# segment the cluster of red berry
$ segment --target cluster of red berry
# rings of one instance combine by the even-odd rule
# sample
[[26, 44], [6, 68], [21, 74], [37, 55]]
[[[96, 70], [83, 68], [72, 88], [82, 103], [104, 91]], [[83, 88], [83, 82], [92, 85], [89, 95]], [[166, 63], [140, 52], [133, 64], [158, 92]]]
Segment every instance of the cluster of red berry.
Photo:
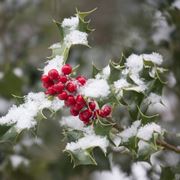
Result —
[[70, 113], [74, 116], [78, 116], [79, 115], [80, 120], [81, 120], [86, 124], [88, 124], [93, 120], [97, 119], [97, 115], [104, 118], [110, 115], [111, 113], [111, 106], [107, 105], [104, 105], [100, 110], [96, 101], [91, 99], [85, 99], [82, 95], [78, 94], [78, 91], [77, 91], [80, 86], [84, 86], [86, 82], [86, 78], [83, 76], [79, 76], [75, 78], [69, 77], [72, 72], [72, 68], [69, 64], [65, 64], [62, 68], [61, 70], [62, 74], [61, 74], [55, 69], [50, 70], [47, 75], [42, 75], [41, 80], [43, 84], [43, 87], [46, 88], [46, 94], [56, 96], [61, 100], [64, 100], [66, 106], [71, 108], [70, 109]]

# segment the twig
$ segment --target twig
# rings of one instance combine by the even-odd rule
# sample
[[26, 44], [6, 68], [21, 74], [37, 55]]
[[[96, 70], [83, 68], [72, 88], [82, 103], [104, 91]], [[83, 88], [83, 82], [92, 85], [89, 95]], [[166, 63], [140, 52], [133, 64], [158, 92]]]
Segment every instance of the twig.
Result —
[[165, 148], [166, 149], [168, 149], [175, 152], [180, 154], [180, 148], [179, 148], [175, 146], [170, 144], [163, 140], [159, 140], [159, 138], [156, 142], [157, 144]]
[[[177, 147], [171, 144], [170, 144], [163, 140], [158, 139], [156, 142], [158, 145], [164, 147], [164, 148], [175, 152], [179, 154], [180, 154], [180, 148]], [[107, 118], [108, 121], [112, 123], [114, 128], [116, 128], [119, 132], [120, 130], [120, 132], [124, 130], [124, 128], [119, 125], [112, 120], [111, 118]]]

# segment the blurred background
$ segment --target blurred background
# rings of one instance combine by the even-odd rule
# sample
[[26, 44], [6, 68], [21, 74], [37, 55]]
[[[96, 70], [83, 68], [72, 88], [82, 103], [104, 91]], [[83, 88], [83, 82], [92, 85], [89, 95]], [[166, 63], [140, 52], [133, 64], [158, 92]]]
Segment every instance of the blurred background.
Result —
[[[22, 96], [31, 91], [35, 92], [42, 91], [41, 85], [39, 80], [41, 75], [40, 69], [44, 66], [46, 59], [51, 53], [47, 48], [52, 44], [59, 41], [58, 31], [52, 21], [54, 19], [60, 21], [75, 14], [75, 7], [82, 11], [87, 11], [97, 7], [98, 9], [89, 17], [91, 20], [91, 26], [97, 30], [89, 35], [89, 43], [92, 48], [79, 47], [71, 49], [69, 63], [74, 64], [81, 64], [81, 73], [88, 77], [91, 73], [90, 65], [93, 61], [100, 68], [106, 65], [110, 59], [118, 60], [122, 52], [127, 56], [133, 52], [138, 54], [145, 53], [157, 52], [163, 55], [164, 59], [163, 67], [170, 69], [168, 76], [168, 84], [164, 91], [164, 100], [166, 107], [162, 109], [160, 124], [170, 132], [167, 138], [172, 143], [180, 145], [180, 113], [179, 109], [180, 105], [180, 0], [115, 0], [111, 1], [107, 0], [6, 0], [0, 0], [0, 116], [6, 114], [11, 104], [20, 102], [12, 95]], [[98, 156], [99, 167], [80, 167], [73, 169], [69, 157], [62, 153], [64, 146], [62, 140], [63, 139], [61, 127], [56, 119], [60, 119], [60, 113], [54, 119], [44, 120], [38, 131], [38, 139], [33, 139], [31, 133], [24, 133], [13, 151], [9, 144], [0, 145], [0, 179], [11, 180], [21, 179], [38, 180], [58, 180], [99, 179], [91, 173], [96, 170], [109, 169], [109, 164], [104, 157]], [[165, 167], [173, 166], [179, 172], [180, 157], [173, 153], [168, 152], [165, 154], [161, 154], [161, 160]], [[114, 163], [118, 165], [128, 173], [130, 165], [126, 165], [127, 159], [131, 161], [130, 157], [127, 157], [114, 153]], [[25, 157], [26, 163], [20, 165], [11, 163], [12, 158], [3, 158], [14, 154], [20, 154]], [[125, 121], [124, 113], [122, 109], [121, 115], [121, 119]]]

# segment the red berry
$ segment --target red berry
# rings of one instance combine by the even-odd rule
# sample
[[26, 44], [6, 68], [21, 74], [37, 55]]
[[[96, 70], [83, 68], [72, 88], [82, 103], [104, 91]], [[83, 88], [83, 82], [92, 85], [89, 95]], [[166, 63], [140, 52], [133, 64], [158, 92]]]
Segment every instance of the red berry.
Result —
[[68, 79], [67, 78], [65, 75], [60, 75], [59, 77], [59, 81], [63, 83], [66, 83]]
[[68, 96], [68, 95], [66, 91], [64, 91], [58, 95], [58, 98], [61, 100], [67, 100]]
[[77, 104], [77, 102], [74, 106], [74, 109], [77, 111], [79, 111], [83, 109], [84, 108], [84, 104]]
[[61, 71], [62, 69], [62, 71], [65, 75], [69, 75], [72, 71], [72, 67], [68, 64], [66, 64], [62, 67]]
[[74, 107], [71, 107], [70, 111], [71, 115], [75, 116], [79, 115], [79, 110], [78, 112], [75, 108], [74, 110]]
[[59, 74], [57, 70], [55, 69], [51, 69], [48, 73], [49, 78], [52, 80], [58, 80], [59, 76]]
[[76, 101], [74, 97], [75, 96], [69, 95], [66, 101], [65, 102], [66, 107], [67, 106], [71, 106], [75, 105]]
[[41, 77], [41, 81], [44, 83], [48, 83], [50, 80], [49, 76], [47, 75], [42, 75]]
[[102, 117], [106, 117], [110, 115], [112, 110], [111, 107], [112, 106], [106, 105], [99, 111], [99, 115]]
[[53, 86], [54, 88], [57, 93], [61, 93], [62, 92], [64, 88], [64, 84], [61, 82], [58, 83]]
[[69, 82], [66, 87], [67, 90], [72, 93], [73, 91], [74, 93], [77, 89], [77, 85], [72, 82]]
[[80, 112], [79, 116], [80, 120], [84, 122], [84, 123], [88, 123], [90, 120], [91, 115], [92, 117], [92, 112], [88, 109], [85, 110], [81, 112]]
[[57, 94], [56, 93], [56, 92], [53, 86], [49, 87], [45, 93], [51, 95]]
[[82, 95], [78, 95], [76, 98], [76, 103], [79, 104], [86, 105], [86, 102]]
[[52, 86], [53, 85], [55, 84], [51, 81], [47, 82], [43, 82], [43, 86], [44, 88], [48, 88]]
[[94, 102], [89, 102], [89, 108], [93, 111], [94, 111], [96, 107], [96, 103]]
[[83, 76], [79, 76], [75, 79], [82, 85], [84, 85], [86, 82], [86, 78]]

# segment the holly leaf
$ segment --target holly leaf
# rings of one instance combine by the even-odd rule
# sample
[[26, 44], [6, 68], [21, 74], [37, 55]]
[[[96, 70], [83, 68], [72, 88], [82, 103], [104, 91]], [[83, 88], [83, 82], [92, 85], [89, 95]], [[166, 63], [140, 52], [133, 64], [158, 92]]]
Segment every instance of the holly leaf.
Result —
[[74, 164], [74, 167], [81, 165], [97, 165], [97, 164], [94, 158], [93, 152], [93, 148], [85, 150], [80, 149], [73, 151], [74, 152], [68, 150], [68, 152], [66, 149], [65, 153], [66, 152], [70, 155], [71, 159]]
[[107, 122], [102, 122], [101, 120], [97, 120], [94, 124], [94, 130], [97, 135], [106, 136], [110, 137], [108, 136], [111, 134], [109, 134], [113, 126], [113, 125]]
[[82, 131], [76, 130], [68, 130], [70, 129], [64, 131], [64, 136], [67, 138], [68, 142], [74, 142], [83, 137], [84, 136]]
[[80, 12], [77, 8], [76, 10], [76, 14], [79, 18], [79, 29], [80, 31], [89, 33], [95, 30], [89, 27], [90, 20], [86, 20], [86, 17], [95, 11], [97, 8], [96, 8], [90, 11], [84, 12]]

